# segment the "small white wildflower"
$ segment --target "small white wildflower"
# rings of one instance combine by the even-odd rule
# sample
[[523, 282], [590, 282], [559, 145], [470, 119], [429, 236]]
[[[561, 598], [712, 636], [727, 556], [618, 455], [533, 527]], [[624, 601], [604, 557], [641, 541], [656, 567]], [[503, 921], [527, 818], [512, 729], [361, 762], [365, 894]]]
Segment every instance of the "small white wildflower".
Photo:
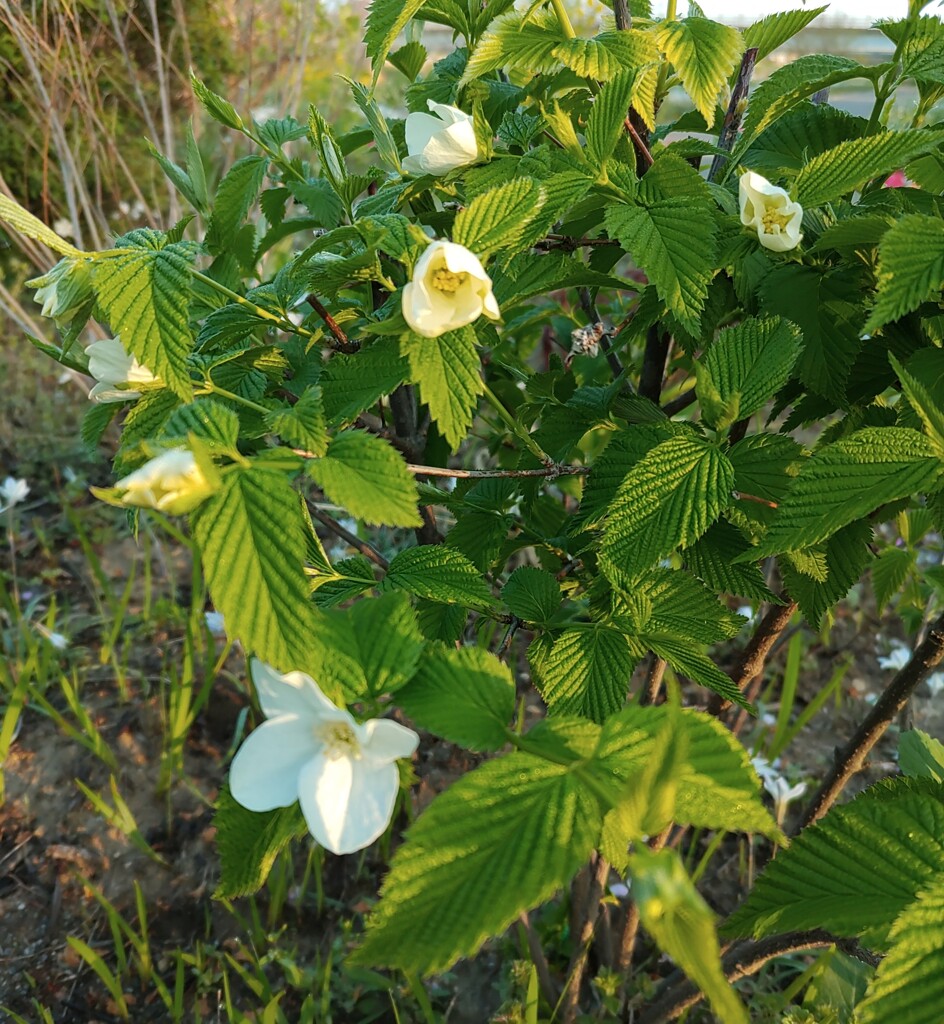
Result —
[[18, 479], [8, 476], [4, 480], [0, 487], [0, 511], [5, 511], [23, 502], [30, 492], [30, 488], [25, 479]]
[[474, 163], [480, 155], [472, 117], [456, 107], [430, 100], [426, 102], [431, 114], [419, 112], [408, 114], [405, 124], [405, 137], [409, 155], [404, 160], [402, 166], [407, 173], [416, 175], [427, 174], [440, 176], [458, 168]]
[[217, 611], [206, 611], [204, 614], [205, 623], [211, 635], [217, 638], [226, 638], [226, 632], [223, 614]]
[[905, 666], [909, 661], [911, 657], [911, 649], [898, 641], [894, 641], [891, 649], [888, 655], [878, 657], [878, 663], [881, 669], [888, 669], [899, 670]]
[[791, 787], [787, 780], [781, 775], [770, 777], [765, 777], [763, 781], [764, 787], [774, 801], [775, 817], [778, 825], [782, 825], [789, 805], [792, 801], [799, 798], [806, 792], [807, 786], [806, 782], [801, 782]]

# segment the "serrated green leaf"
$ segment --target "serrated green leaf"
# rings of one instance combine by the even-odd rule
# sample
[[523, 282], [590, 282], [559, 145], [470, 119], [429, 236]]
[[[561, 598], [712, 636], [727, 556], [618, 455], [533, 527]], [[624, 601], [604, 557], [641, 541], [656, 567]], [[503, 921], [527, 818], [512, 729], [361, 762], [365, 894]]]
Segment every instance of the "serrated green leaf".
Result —
[[372, 0], [368, 10], [364, 40], [367, 53], [373, 68], [372, 89], [375, 87], [385, 60], [398, 35], [423, 6], [424, 0]]
[[245, 126], [240, 116], [229, 102], [211, 90], [191, 72], [190, 77], [191, 85], [198, 100], [212, 118], [225, 126], [238, 131], [243, 131]]
[[441, 545], [426, 545], [407, 549], [399, 553], [391, 562], [384, 582], [386, 586], [401, 588], [420, 597], [446, 604], [457, 604], [472, 608], [491, 608], [495, 603], [481, 575], [464, 555], [454, 549]]
[[786, 497], [780, 505], [770, 531], [752, 555], [752, 560], [787, 550], [795, 550], [813, 546], [854, 521], [870, 514], [883, 504], [923, 492], [934, 490], [944, 470], [935, 445], [927, 437], [907, 428], [888, 427], [863, 429], [824, 447], [804, 462]]
[[260, 156], [246, 156], [235, 162], [219, 183], [213, 201], [213, 207], [206, 233], [206, 243], [212, 252], [217, 253], [232, 247], [235, 243], [236, 236], [256, 198], [263, 181], [269, 158]]
[[597, 840], [602, 820], [601, 808], [569, 765], [554, 764], [526, 753], [515, 753], [486, 763], [458, 780], [425, 811], [395, 854], [377, 906], [369, 921], [364, 943], [354, 956], [354, 962], [395, 967], [420, 973], [441, 972], [459, 957], [473, 954], [487, 937], [501, 932], [521, 911], [542, 903], [568, 881], [589, 856]]
[[937, 1024], [944, 1001], [944, 883], [944, 876], [939, 876], [918, 893], [914, 903], [904, 909], [894, 924], [891, 934], [891, 949], [880, 964], [863, 1001], [856, 1006], [856, 1015], [861, 1024], [889, 1024], [906, 1021], [910, 1024]]
[[944, 744], [921, 730], [911, 729], [901, 733], [899, 744], [899, 761], [902, 772], [908, 777], [917, 778], [928, 778], [940, 783], [944, 783]]
[[545, 198], [540, 186], [531, 178], [517, 178], [507, 183], [478, 195], [455, 217], [452, 240], [481, 256], [515, 245], [526, 227], [539, 213]]
[[412, 681], [397, 694], [397, 702], [411, 719], [451, 742], [476, 751], [498, 750], [508, 742], [510, 724], [515, 708], [515, 685], [508, 668], [491, 653], [479, 647], [462, 647], [458, 649], [437, 646], [428, 651]]
[[635, 646], [625, 635], [614, 629], [598, 624], [565, 630], [549, 647], [531, 645], [529, 651], [535, 684], [553, 713], [579, 715], [601, 723], [625, 704], [631, 673], [644, 652], [644, 648]]
[[688, 638], [696, 644], [713, 644], [736, 637], [743, 627], [743, 619], [724, 605], [713, 592], [692, 575], [682, 570], [659, 568], [635, 581], [631, 594], [644, 597], [649, 604], [649, 615], [640, 625], [647, 625], [659, 630]]
[[417, 510], [418, 496], [415, 481], [399, 453], [387, 441], [362, 431], [344, 431], [331, 441], [324, 457], [307, 463], [306, 472], [319, 484], [331, 501], [345, 507], [357, 518], [368, 524], [413, 527], [422, 524]]
[[720, 90], [739, 61], [743, 48], [741, 34], [735, 29], [701, 17], [690, 17], [665, 23], [655, 35], [658, 43], [675, 69], [683, 85], [710, 129], [714, 123]]
[[408, 376], [409, 368], [407, 361], [399, 352], [399, 342], [395, 339], [380, 339], [354, 355], [335, 354], [326, 365], [323, 372], [323, 398], [326, 415], [332, 424], [347, 424], [363, 411], [370, 408], [379, 398], [394, 391]]
[[879, 248], [878, 290], [876, 303], [865, 327], [865, 331], [872, 332], [916, 309], [926, 300], [938, 298], [944, 285], [944, 222], [940, 218], [918, 214], [909, 214], [900, 218], [896, 224], [883, 235]]
[[914, 550], [890, 547], [882, 550], [872, 565], [871, 572], [872, 583], [875, 594], [877, 609], [881, 613], [892, 598], [901, 588], [915, 564], [916, 556]]
[[636, 75], [632, 72], [625, 72], [604, 85], [595, 99], [587, 123], [585, 133], [588, 154], [598, 168], [603, 168], [612, 155], [618, 141], [624, 133], [624, 126], [633, 97]]
[[688, 546], [703, 535], [730, 502], [734, 484], [734, 472], [726, 456], [717, 447], [692, 433], [670, 438], [649, 451], [630, 471], [624, 479], [609, 510], [607, 525], [600, 547], [601, 563], [605, 572], [632, 579], [678, 548]]
[[429, 408], [431, 417], [454, 452], [466, 437], [473, 421], [479, 395], [484, 392], [475, 332], [471, 326], [430, 339], [411, 334], [401, 339], [401, 353], [408, 359], [411, 381], [420, 385], [422, 398]]
[[764, 130], [743, 156], [743, 164], [773, 178], [788, 172], [797, 173], [814, 157], [833, 148], [842, 142], [862, 136], [867, 124], [864, 119], [827, 105], [815, 105], [805, 99], [794, 109], [789, 111]]
[[[708, 420], [715, 429], [726, 429], [736, 419], [745, 419], [758, 410], [786, 384], [801, 349], [801, 335], [795, 325], [781, 318], [763, 319], [746, 318], [736, 326], [722, 330], [701, 361], [708, 379], [716, 390], [722, 402], [735, 404], [733, 419]], [[699, 377], [699, 387], [705, 386]]]
[[743, 43], [745, 48], [758, 48], [757, 58], [758, 62], [796, 35], [821, 14], [828, 9], [827, 5], [822, 7], [798, 9], [780, 12], [769, 15], [746, 28], [743, 33]]
[[628, 251], [656, 288], [659, 296], [682, 325], [695, 337], [700, 334], [700, 320], [714, 268], [717, 228], [710, 202], [695, 196], [687, 198], [667, 198], [655, 202], [647, 208], [624, 205], [609, 205], [605, 213], [606, 231]]
[[13, 199], [5, 195], [0, 195], [0, 221], [9, 225], [22, 234], [47, 246], [54, 251], [68, 257], [82, 257], [86, 254], [61, 237]]
[[229, 636], [240, 639], [248, 652], [284, 672], [305, 666], [311, 647], [313, 613], [307, 583], [302, 567], [305, 554], [305, 525], [298, 496], [284, 474], [257, 468], [230, 473], [224, 478], [222, 488], [192, 514], [193, 535], [201, 554], [213, 603], [225, 616]]
[[502, 591], [502, 598], [512, 613], [524, 621], [539, 624], [543, 624], [549, 621], [559, 608], [561, 600], [560, 585], [551, 573], [533, 566], [521, 566], [512, 573]]
[[933, 781], [896, 778], [877, 784], [849, 804], [832, 809], [820, 822], [804, 830], [788, 849], [781, 851], [757, 882], [746, 902], [731, 915], [723, 930], [727, 935], [760, 937], [803, 928], [824, 928], [840, 935], [858, 935], [866, 945], [880, 950], [888, 948], [889, 933], [897, 916], [914, 901], [919, 891], [944, 871], [944, 786]]
[[843, 142], [831, 149], [812, 158], [799, 173], [792, 190], [798, 202], [806, 208], [812, 208], [846, 195], [876, 177], [885, 176], [897, 168], [902, 167], [917, 157], [941, 148], [944, 133], [918, 129], [908, 131], [888, 132]]
[[544, 124], [543, 118], [535, 116], [526, 112], [517, 111], [506, 111], [497, 130], [497, 137], [509, 147], [514, 146], [526, 151], [531, 140], [543, 130]]
[[413, 40], [397, 50], [388, 54], [387, 58], [392, 65], [404, 74], [408, 81], [412, 83], [417, 79], [425, 64], [428, 56], [426, 48], [417, 40]]
[[514, 257], [502, 268], [496, 271], [493, 278], [493, 291], [499, 304], [503, 309], [513, 302], [517, 302], [561, 288], [584, 287], [623, 288], [626, 284], [617, 277], [603, 274], [589, 266], [579, 257], [556, 252], [539, 255], [530, 252]]
[[690, 639], [664, 632], [658, 632], [650, 628], [640, 631], [639, 638], [642, 643], [669, 664], [672, 668], [727, 700], [754, 713], [754, 709], [728, 675], [719, 669], [709, 657], [696, 649]]
[[264, 885], [277, 856], [288, 843], [307, 834], [307, 826], [297, 802], [289, 807], [261, 813], [250, 811], [238, 804], [226, 785], [220, 793], [213, 820], [220, 859], [220, 880], [213, 896], [218, 899], [230, 899], [255, 893]]
[[747, 1012], [725, 976], [720, 959], [720, 948], [714, 924], [715, 915], [694, 886], [675, 850], [663, 850], [652, 854], [644, 846], [630, 857], [629, 867], [632, 880], [634, 901], [639, 909], [640, 920], [656, 941], [660, 949], [671, 957], [707, 996], [717, 1016], [727, 1024], [750, 1024]]
[[91, 404], [83, 415], [80, 431], [80, 437], [83, 445], [88, 453], [95, 453], [105, 431], [122, 407], [119, 403], [102, 403], [100, 404]]
[[328, 435], [322, 399], [321, 388], [317, 385], [312, 385], [302, 393], [295, 405], [273, 410], [266, 418], [267, 429], [281, 436], [287, 444], [305, 449], [316, 456], [325, 456], [328, 445]]
[[191, 403], [177, 407], [170, 415], [155, 436], [165, 440], [185, 441], [190, 434], [221, 448], [235, 449], [239, 432], [239, 420], [237, 414], [218, 401], [206, 398], [201, 398]]
[[387, 122], [370, 92], [360, 83], [342, 76], [351, 88], [355, 101], [365, 115], [373, 137], [377, 154], [383, 163], [394, 172], [399, 174], [402, 170], [397, 147]]
[[749, 552], [750, 544], [735, 526], [722, 520], [712, 526], [702, 538], [684, 551], [686, 564], [694, 574], [715, 590], [755, 601], [779, 602], [765, 583], [764, 576], [758, 564], [735, 563], [734, 559]]
[[192, 398], [192, 385], [186, 363], [194, 343], [189, 320], [193, 248], [189, 243], [176, 243], [160, 249], [117, 249], [95, 261], [94, 286], [99, 304], [114, 333], [119, 336], [125, 348], [157, 376], [185, 402]]

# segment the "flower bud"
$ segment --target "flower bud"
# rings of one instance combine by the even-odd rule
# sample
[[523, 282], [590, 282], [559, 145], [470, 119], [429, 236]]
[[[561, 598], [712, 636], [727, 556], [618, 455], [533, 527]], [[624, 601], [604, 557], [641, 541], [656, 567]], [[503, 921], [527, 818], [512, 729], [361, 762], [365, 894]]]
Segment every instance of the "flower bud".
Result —
[[89, 260], [64, 257], [47, 274], [26, 282], [28, 287], [36, 288], [34, 300], [42, 306], [42, 315], [60, 321], [69, 320], [92, 296], [91, 279], [92, 275]]
[[753, 171], [748, 171], [741, 176], [739, 184], [740, 216], [742, 224], [756, 230], [761, 245], [773, 251], [783, 252], [794, 249], [802, 240], [801, 227], [803, 210], [800, 204], [791, 200], [787, 192]]
[[480, 155], [472, 117], [456, 107], [429, 100], [428, 107], [434, 114], [412, 113], [406, 117], [405, 132], [408, 155], [402, 165], [407, 173], [416, 175], [427, 174], [440, 176], [458, 168], [475, 162]]
[[500, 311], [492, 291], [492, 283], [478, 258], [465, 247], [455, 243], [437, 240], [430, 243], [416, 264], [412, 280], [405, 287], [402, 294], [402, 309], [404, 317], [413, 331], [424, 337], [433, 338], [471, 323], [483, 314], [494, 321], [500, 319]]
[[201, 469], [192, 452], [185, 450], [168, 450], [147, 462], [141, 467], [116, 483], [116, 489], [121, 492], [120, 501], [125, 505], [152, 508], [171, 515], [178, 515], [190, 512], [212, 494], [214, 490]]
[[127, 352], [117, 338], [95, 342], [85, 350], [89, 360], [88, 373], [98, 381], [89, 392], [89, 399], [101, 403], [118, 402], [140, 398], [141, 391], [119, 388], [120, 384], [144, 384], [159, 383], [159, 379]]

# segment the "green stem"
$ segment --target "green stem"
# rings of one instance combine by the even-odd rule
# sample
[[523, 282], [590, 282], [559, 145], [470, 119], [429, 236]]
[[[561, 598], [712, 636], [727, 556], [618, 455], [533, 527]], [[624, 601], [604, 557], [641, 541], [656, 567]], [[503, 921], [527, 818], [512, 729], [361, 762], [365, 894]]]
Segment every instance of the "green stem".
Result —
[[193, 278], [197, 280], [242, 306], [253, 311], [260, 318], [270, 321], [284, 331], [308, 337], [316, 337], [313, 333], [252, 302], [214, 279], [194, 269], [190, 271]]
[[552, 466], [554, 461], [535, 441], [531, 435], [523, 428], [506, 408], [488, 385], [483, 383], [485, 397], [493, 407], [510, 431], [546, 466]]
[[562, 0], [551, 0], [551, 3], [565, 37], [569, 39], [576, 39], [576, 32], [571, 22]]
[[217, 385], [211, 379], [205, 379], [200, 393], [212, 393], [235, 402], [260, 413], [267, 416], [271, 410], [270, 410], [260, 404], [227, 390]]
[[[664, 59], [659, 71], [655, 95], [655, 109], [658, 111], [662, 99], [667, 91], [668, 62]], [[677, 0], [668, 0], [665, 19], [666, 22], [677, 20]]]

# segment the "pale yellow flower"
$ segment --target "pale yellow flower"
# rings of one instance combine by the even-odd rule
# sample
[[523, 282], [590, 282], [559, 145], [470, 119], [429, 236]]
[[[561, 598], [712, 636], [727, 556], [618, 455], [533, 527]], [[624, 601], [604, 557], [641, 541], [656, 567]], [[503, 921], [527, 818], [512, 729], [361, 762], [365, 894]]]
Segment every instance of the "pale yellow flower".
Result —
[[403, 162], [403, 169], [410, 174], [427, 174], [440, 176], [458, 168], [475, 162], [480, 155], [472, 117], [456, 107], [429, 100], [427, 105], [432, 114], [418, 112], [407, 115], [405, 126], [405, 136], [409, 155]]
[[741, 177], [739, 183], [740, 217], [742, 224], [756, 230], [761, 245], [773, 251], [783, 252], [795, 249], [802, 239], [801, 229], [803, 210], [800, 204], [791, 200], [787, 192], [753, 171], [747, 171]]
[[124, 505], [152, 508], [171, 515], [186, 514], [194, 509], [213, 493], [214, 487], [206, 478], [192, 452], [185, 450], [168, 450], [150, 460], [137, 470], [117, 482], [115, 486], [117, 491], [121, 492], [119, 500]]

